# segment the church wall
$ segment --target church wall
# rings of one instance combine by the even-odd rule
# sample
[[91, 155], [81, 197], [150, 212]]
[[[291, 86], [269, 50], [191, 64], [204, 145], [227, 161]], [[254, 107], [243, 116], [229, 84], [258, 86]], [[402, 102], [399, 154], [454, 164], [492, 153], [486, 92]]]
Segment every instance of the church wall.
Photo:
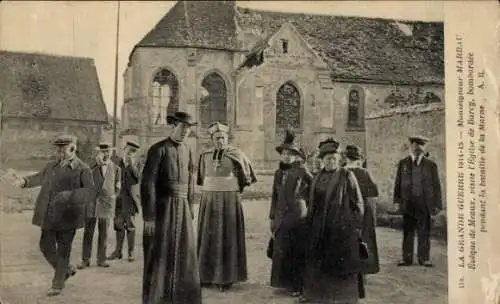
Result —
[[397, 167], [399, 160], [407, 156], [409, 152], [408, 136], [414, 134], [422, 134], [430, 139], [427, 149], [430, 154], [429, 158], [437, 163], [442, 189], [444, 207], [446, 204], [446, 197], [445, 193], [446, 181], [445, 119], [444, 102], [439, 104], [419, 105], [407, 107], [397, 107], [389, 110], [385, 109], [373, 112], [366, 118], [366, 137], [368, 168], [379, 188], [379, 196], [377, 200], [384, 210], [392, 207], [393, 188]]
[[[373, 113], [388, 110], [389, 106], [384, 100], [390, 95], [393, 90], [397, 90], [406, 98], [411, 91], [416, 91], [416, 86], [407, 85], [394, 87], [389, 85], [381, 84], [352, 83], [342, 82], [335, 82], [333, 92], [334, 114], [334, 127], [335, 131], [332, 136], [341, 142], [342, 146], [349, 144], [355, 144], [361, 147], [363, 151], [367, 151], [368, 147], [364, 138], [369, 136], [368, 126], [365, 119], [364, 127], [358, 128], [354, 128], [348, 127], [348, 97], [351, 89], [361, 89], [365, 95], [361, 104], [363, 116], [368, 116]], [[438, 96], [444, 102], [444, 87], [437, 85], [425, 85], [421, 87], [422, 92], [432, 92]]]
[[[128, 137], [138, 138], [140, 143], [145, 149], [156, 142], [165, 138], [171, 131], [166, 125], [152, 126], [150, 119], [149, 108], [152, 103], [152, 82], [155, 74], [163, 68], [169, 69], [177, 78], [179, 85], [179, 110], [187, 111], [193, 114], [199, 122], [200, 118], [199, 103], [202, 97], [200, 88], [203, 78], [212, 72], [218, 73], [224, 80], [226, 85], [228, 108], [227, 116], [230, 126], [234, 121], [233, 111], [235, 96], [234, 72], [233, 53], [219, 51], [179, 48], [139, 48], [135, 51], [125, 76], [127, 80], [125, 90], [130, 95], [123, 107], [124, 124], [123, 128]], [[195, 151], [208, 145], [209, 138], [204, 130], [200, 127], [192, 132], [199, 137], [198, 145], [194, 144]]]

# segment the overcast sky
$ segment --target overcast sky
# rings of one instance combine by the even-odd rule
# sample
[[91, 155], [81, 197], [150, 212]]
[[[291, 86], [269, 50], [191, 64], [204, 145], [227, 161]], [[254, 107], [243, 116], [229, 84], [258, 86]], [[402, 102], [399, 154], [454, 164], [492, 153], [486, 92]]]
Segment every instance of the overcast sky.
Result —
[[[95, 59], [105, 102], [109, 113], [113, 112], [114, 76], [114, 63], [117, 3], [113, 2], [86, 1], [82, 2], [59, 1], [55, 2], [2, 1], [0, 5], [0, 49], [5, 50], [37, 52], [88, 57]], [[301, 1], [238, 1], [238, 5], [247, 7], [278, 11], [298, 12], [392, 18], [412, 20], [443, 21], [443, 2], [429, 1]], [[118, 116], [121, 112], [123, 89], [123, 73], [127, 63], [129, 54], [135, 44], [165, 15], [175, 2], [169, 1], [129, 1], [121, 3], [120, 16], [119, 67], [118, 90]]]

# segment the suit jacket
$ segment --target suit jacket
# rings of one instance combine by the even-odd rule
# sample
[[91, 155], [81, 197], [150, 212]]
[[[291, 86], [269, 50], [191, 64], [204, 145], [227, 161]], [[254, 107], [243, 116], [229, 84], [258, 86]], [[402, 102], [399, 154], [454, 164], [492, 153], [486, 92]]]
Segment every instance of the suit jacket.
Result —
[[121, 182], [122, 182], [116, 205], [116, 215], [131, 216], [135, 215], [139, 212], [140, 198], [140, 191], [139, 187], [140, 177], [140, 173], [137, 167], [136, 163], [125, 165], [123, 158], [115, 158], [116, 163], [120, 168], [122, 176]]
[[95, 195], [95, 199], [91, 205], [90, 203], [87, 212], [87, 216], [90, 217], [109, 219], [113, 218], [115, 214], [115, 209], [117, 196], [121, 188], [121, 169], [114, 163], [110, 161], [107, 166], [106, 172], [103, 175], [101, 167], [97, 164], [92, 167], [92, 173], [95, 185], [94, 191]]
[[[424, 199], [429, 211], [435, 208], [441, 211], [442, 207], [442, 199], [441, 188], [437, 166], [435, 162], [423, 156], [419, 165], [422, 166], [423, 180], [422, 182]], [[401, 204], [401, 212], [405, 212], [408, 202], [411, 198], [411, 182], [412, 160], [411, 155], [399, 161], [395, 182], [393, 196], [394, 204]]]
[[51, 162], [41, 171], [33, 175], [24, 178], [25, 180], [24, 188], [31, 188], [41, 186], [41, 188], [36, 201], [32, 223], [44, 229], [59, 230], [79, 229], [84, 227], [85, 219], [85, 211], [88, 204], [92, 202], [94, 184], [91, 170], [88, 165], [75, 156], [66, 167], [62, 168], [58, 167], [58, 162]]

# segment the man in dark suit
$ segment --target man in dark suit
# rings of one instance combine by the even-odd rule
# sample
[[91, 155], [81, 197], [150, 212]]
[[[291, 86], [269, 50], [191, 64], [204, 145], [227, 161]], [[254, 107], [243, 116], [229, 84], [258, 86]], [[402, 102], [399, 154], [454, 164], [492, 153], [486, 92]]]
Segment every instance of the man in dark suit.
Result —
[[430, 140], [421, 136], [413, 136], [409, 138], [411, 146], [411, 151], [410, 155], [399, 162], [395, 181], [394, 192], [394, 203], [398, 205], [398, 209], [403, 215], [403, 240], [402, 251], [403, 259], [397, 266], [408, 266], [413, 264], [415, 230], [417, 231], [418, 239], [418, 245], [417, 254], [419, 264], [426, 267], [432, 267], [430, 260], [430, 242], [431, 216], [437, 215], [442, 209], [442, 202], [440, 182], [436, 163], [425, 157], [425, 145]]
[[51, 288], [48, 292], [48, 296], [55, 296], [60, 294], [64, 287], [66, 280], [77, 272], [70, 265], [70, 256], [74, 237], [77, 229], [85, 227], [85, 210], [91, 199], [94, 185], [91, 169], [75, 155], [77, 139], [70, 135], [63, 135], [56, 138], [52, 144], [57, 147], [57, 161], [49, 163], [45, 168], [36, 174], [19, 179], [15, 184], [20, 187], [29, 188], [42, 186], [36, 201], [32, 223], [41, 228], [41, 234], [39, 246], [45, 258], [55, 270]]
[[114, 228], [116, 232], [116, 248], [108, 260], [122, 259], [123, 255], [122, 253], [125, 236], [127, 236], [128, 252], [128, 261], [135, 261], [134, 249], [135, 251], [135, 238], [136, 236], [134, 219], [135, 215], [139, 212], [140, 198], [139, 188], [140, 174], [138, 167], [138, 162], [136, 158], [136, 154], [140, 147], [136, 142], [128, 141], [125, 146], [123, 158], [116, 157], [112, 160], [121, 168], [122, 176], [122, 185], [119, 195], [117, 199], [115, 216], [114, 221]]

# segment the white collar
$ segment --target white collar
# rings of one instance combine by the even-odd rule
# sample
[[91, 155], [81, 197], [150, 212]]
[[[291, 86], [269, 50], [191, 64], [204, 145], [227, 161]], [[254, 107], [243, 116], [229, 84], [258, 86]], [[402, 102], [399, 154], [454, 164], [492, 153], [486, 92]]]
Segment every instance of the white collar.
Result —
[[[417, 163], [419, 166], [423, 158], [423, 154], [421, 154], [418, 156]], [[410, 154], [410, 155], [412, 159], [413, 163], [417, 157], [415, 154], [411, 153]]]

